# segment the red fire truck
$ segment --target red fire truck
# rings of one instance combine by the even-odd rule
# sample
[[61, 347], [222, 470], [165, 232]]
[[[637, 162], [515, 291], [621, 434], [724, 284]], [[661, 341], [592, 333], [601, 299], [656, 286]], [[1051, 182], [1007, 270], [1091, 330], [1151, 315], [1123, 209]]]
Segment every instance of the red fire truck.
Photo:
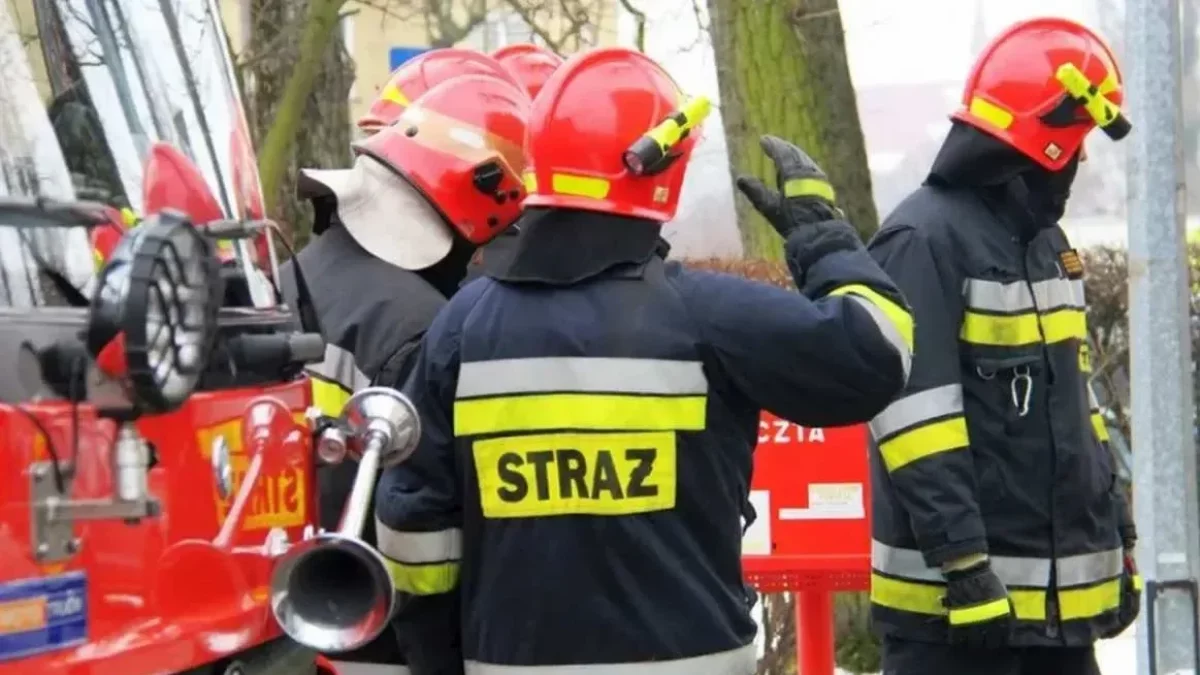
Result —
[[[315, 653], [284, 637], [272, 612], [291, 630], [314, 630], [298, 601], [311, 563], [358, 564], [378, 576], [376, 555], [356, 543], [349, 524], [341, 533], [314, 533], [316, 515], [311, 396], [301, 368], [323, 356], [324, 345], [314, 327], [303, 326], [277, 301], [275, 260], [247, 129], [215, 0], [13, 0], [0, 10], [0, 468], [0, 674], [313, 673]], [[321, 456], [337, 461], [339, 446], [385, 463], [414, 438], [412, 408], [393, 391], [369, 390], [347, 409]], [[372, 631], [386, 617], [392, 594], [366, 588], [368, 619], [339, 626]], [[352, 501], [365, 506], [370, 496], [359, 490]]]

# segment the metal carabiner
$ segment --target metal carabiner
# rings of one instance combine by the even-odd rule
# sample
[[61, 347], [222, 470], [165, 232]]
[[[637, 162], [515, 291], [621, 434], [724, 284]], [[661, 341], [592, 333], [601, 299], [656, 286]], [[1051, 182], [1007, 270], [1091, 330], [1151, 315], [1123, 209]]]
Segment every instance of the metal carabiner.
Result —
[[1029, 411], [1033, 384], [1029, 366], [1018, 366], [1013, 368], [1013, 377], [1010, 384], [1012, 402], [1020, 417], [1025, 417]]
[[989, 381], [995, 378], [996, 374], [996, 371], [992, 370], [985, 371], [982, 366], [976, 366], [976, 371], [978, 376], [985, 381]]

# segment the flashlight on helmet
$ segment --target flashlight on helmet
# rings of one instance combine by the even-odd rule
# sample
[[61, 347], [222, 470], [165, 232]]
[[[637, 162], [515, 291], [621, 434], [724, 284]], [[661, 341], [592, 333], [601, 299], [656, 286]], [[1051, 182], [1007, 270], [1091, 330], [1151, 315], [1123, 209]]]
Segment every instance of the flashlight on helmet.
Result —
[[1077, 100], [1096, 123], [1112, 140], [1117, 141], [1122, 139], [1131, 131], [1132, 125], [1119, 106], [1099, 92], [1099, 88], [1090, 81], [1079, 68], [1072, 63], [1065, 63], [1056, 70], [1056, 77], [1070, 96]]
[[638, 176], [651, 175], [664, 168], [671, 149], [687, 136], [688, 132], [701, 124], [711, 111], [711, 102], [705, 97], [694, 97], [655, 127], [647, 132], [631, 145], [623, 154], [623, 162], [629, 171]]

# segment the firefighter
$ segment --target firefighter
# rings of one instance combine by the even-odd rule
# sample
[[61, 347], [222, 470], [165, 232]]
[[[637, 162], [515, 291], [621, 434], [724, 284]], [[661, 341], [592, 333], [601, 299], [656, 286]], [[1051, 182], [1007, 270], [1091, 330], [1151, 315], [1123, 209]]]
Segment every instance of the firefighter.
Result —
[[[396, 123], [355, 144], [356, 160], [352, 170], [302, 170], [299, 190], [313, 202], [322, 234], [297, 255], [328, 345], [326, 360], [312, 369], [315, 397], [326, 414], [337, 414], [352, 391], [372, 383], [399, 388], [409, 369], [422, 333], [459, 285], [472, 252], [517, 219], [523, 191], [519, 177], [524, 165], [521, 148], [528, 112], [528, 97], [508, 80], [486, 75], [463, 75], [443, 82], [412, 102]], [[394, 663], [407, 661], [415, 675], [451, 673], [461, 670], [461, 657], [444, 647], [451, 634], [429, 636], [405, 628], [406, 617], [424, 611], [456, 615], [453, 600], [421, 600], [402, 610], [393, 630], [362, 650], [338, 658], [351, 662]], [[346, 462], [320, 472], [321, 527], [336, 528], [356, 470]], [[290, 302], [295, 303], [294, 272], [288, 267], [281, 272]], [[364, 538], [374, 545], [373, 527], [368, 526]]]
[[1058, 225], [1083, 154], [1084, 137], [1096, 126], [1117, 141], [1131, 128], [1121, 111], [1122, 79], [1113, 53], [1093, 31], [1064, 19], [1035, 19], [1014, 24], [992, 41], [973, 66], [952, 126], [924, 184], [894, 210], [868, 248], [913, 306], [918, 348], [904, 394], [870, 423], [876, 447], [872, 454], [873, 568], [871, 595], [875, 625], [884, 638], [884, 671], [890, 675], [971, 673], [989, 675], [1098, 673], [1091, 645], [1130, 626], [1138, 613], [1140, 586], [1132, 556], [1137, 535], [1106, 444], [1108, 435], [1091, 390], [1082, 263]]
[[563, 59], [553, 51], [530, 43], [519, 43], [500, 48], [491, 54], [492, 58], [506, 68], [528, 93], [531, 99], [535, 99], [549, 78], [563, 63]]
[[422, 53], [405, 62], [392, 73], [388, 82], [365, 114], [357, 120], [357, 126], [363, 134], [368, 136], [393, 123], [413, 101], [434, 86], [448, 79], [468, 74], [490, 75], [505, 80], [515, 86], [522, 86], [506, 68], [487, 55], [469, 49], [451, 48], [439, 48]]
[[[535, 99], [547, 80], [563, 62], [562, 58], [549, 50], [527, 42], [506, 46], [492, 53], [492, 57], [512, 74], [528, 93], [531, 100]], [[485, 273], [486, 269], [505, 265], [515, 250], [517, 237], [520, 231], [519, 225], [512, 225], [486, 246], [477, 250], [470, 263], [464, 283], [469, 283]]]
[[675, 215], [688, 161], [709, 106], [706, 99], [685, 99], [666, 71], [638, 51], [607, 47], [575, 56], [552, 78], [533, 106], [526, 148], [532, 169], [518, 249], [509, 264], [459, 291], [428, 330], [406, 391], [421, 412], [423, 435], [411, 459], [382, 475], [376, 501], [380, 549], [390, 559], [397, 586], [413, 594], [438, 595], [462, 586], [463, 646], [467, 673], [748, 675], [755, 672], [755, 627], [741, 573], [741, 538], [760, 409], [809, 426], [851, 424], [874, 417], [901, 390], [910, 356], [911, 320], [902, 299], [833, 205], [833, 192], [823, 173], [800, 149], [771, 136], [761, 146], [777, 168], [778, 193], [747, 177], [738, 186], [786, 240], [787, 261], [801, 294], [726, 275], [689, 271], [658, 256], [661, 226]]

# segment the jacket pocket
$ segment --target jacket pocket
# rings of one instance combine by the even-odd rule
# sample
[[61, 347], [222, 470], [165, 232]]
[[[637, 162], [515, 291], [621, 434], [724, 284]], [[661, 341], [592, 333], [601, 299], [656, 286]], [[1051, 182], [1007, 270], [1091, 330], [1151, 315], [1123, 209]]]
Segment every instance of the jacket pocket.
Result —
[[1045, 400], [1045, 365], [1043, 357], [1034, 353], [1007, 357], [973, 356], [967, 357], [964, 387], [965, 396], [979, 403], [980, 410], [967, 410], [968, 419], [975, 414], [984, 419], [974, 420], [983, 426], [989, 442], [1004, 442], [1011, 435], [1030, 432], [1029, 423], [1037, 419], [1036, 415], [1043, 415], [1039, 404]]

